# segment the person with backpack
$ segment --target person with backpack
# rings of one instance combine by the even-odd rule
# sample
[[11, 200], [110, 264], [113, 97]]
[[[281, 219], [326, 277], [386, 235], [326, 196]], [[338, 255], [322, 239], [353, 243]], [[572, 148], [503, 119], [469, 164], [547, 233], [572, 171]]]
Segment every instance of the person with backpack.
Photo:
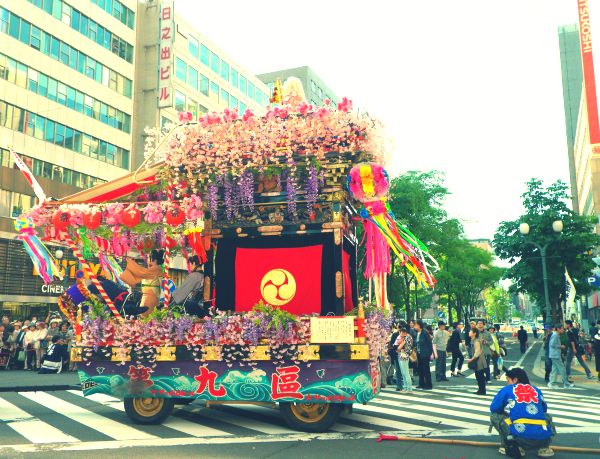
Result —
[[586, 373], [588, 379], [593, 379], [591, 372], [582, 357], [581, 349], [579, 343], [579, 333], [577, 329], [573, 327], [573, 321], [569, 320], [565, 320], [565, 327], [567, 331], [568, 341], [569, 341], [567, 349], [566, 368], [567, 376], [571, 377], [571, 365], [574, 356], [576, 358]]
[[397, 347], [396, 342], [400, 333], [398, 325], [394, 325], [394, 330], [388, 343], [388, 356], [390, 360], [391, 368], [393, 368], [392, 373], [396, 372], [395, 373], [396, 387], [396, 391], [402, 391], [402, 380], [401, 373], [398, 361]]
[[461, 372], [464, 361], [464, 356], [460, 349], [460, 346], [463, 340], [462, 340], [464, 324], [462, 322], [458, 322], [454, 324], [453, 331], [448, 341], [447, 348], [447, 352], [450, 352], [452, 356], [451, 367], [451, 376], [457, 377], [458, 376], [464, 376], [462, 372]]
[[549, 447], [552, 437], [556, 432], [551, 418], [547, 413], [548, 408], [540, 389], [530, 384], [527, 373], [521, 368], [513, 368], [506, 372], [507, 385], [496, 394], [490, 406], [491, 414], [490, 418], [491, 424], [499, 433], [501, 446], [499, 452], [510, 457], [516, 458], [524, 456], [526, 449], [537, 448], [537, 457], [554, 457], [554, 451]]

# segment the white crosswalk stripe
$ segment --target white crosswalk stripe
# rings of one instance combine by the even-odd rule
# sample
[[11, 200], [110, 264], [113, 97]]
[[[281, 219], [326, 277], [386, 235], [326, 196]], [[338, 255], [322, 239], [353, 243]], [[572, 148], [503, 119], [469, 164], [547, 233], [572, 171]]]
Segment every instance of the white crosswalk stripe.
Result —
[[[0, 394], [0, 435], [6, 448], [26, 448], [30, 445], [54, 443], [57, 449], [81, 448], [115, 448], [126, 442], [196, 444], [200, 441], [219, 443], [256, 438], [258, 442], [270, 437], [278, 441], [302, 438], [309, 435], [293, 431], [284, 425], [278, 411], [264, 406], [238, 405], [207, 409], [199, 402], [188, 406], [178, 405], [171, 416], [160, 426], [133, 425], [125, 415], [122, 401], [100, 393], [85, 398], [79, 390], [61, 392], [23, 392], [11, 395]], [[411, 394], [398, 393], [392, 388], [383, 389], [380, 396], [367, 405], [355, 405], [352, 415], [343, 415], [327, 435], [367, 435], [379, 432], [402, 432], [407, 434], [448, 435], [486, 435], [489, 422], [489, 406], [494, 392], [501, 388], [500, 384], [492, 386], [488, 396], [479, 396], [471, 393], [475, 385], [451, 386], [439, 384], [432, 391], [416, 391]], [[589, 412], [589, 400], [577, 393], [542, 389], [550, 411], [560, 432], [564, 433], [580, 431], [600, 432], [600, 414]], [[0, 445], [0, 457], [3, 451]]]

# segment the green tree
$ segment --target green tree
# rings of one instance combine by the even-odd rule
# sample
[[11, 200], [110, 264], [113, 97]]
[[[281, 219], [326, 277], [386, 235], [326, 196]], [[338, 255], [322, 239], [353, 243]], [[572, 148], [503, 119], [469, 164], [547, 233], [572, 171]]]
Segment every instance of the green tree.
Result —
[[[443, 176], [437, 171], [422, 172], [418, 171], [409, 171], [391, 180], [389, 205], [396, 219], [411, 230], [423, 243], [429, 247], [434, 256], [439, 256], [439, 242], [443, 237], [443, 225], [447, 218], [447, 214], [443, 207], [444, 201], [449, 192], [443, 182]], [[401, 261], [394, 256], [392, 260], [392, 271], [388, 279], [388, 297], [390, 302], [396, 305], [397, 310], [404, 311], [405, 317], [410, 318], [414, 310], [425, 309], [431, 305], [431, 293], [424, 290], [417, 285], [414, 276], [402, 265]]]
[[[562, 310], [560, 306], [565, 294], [565, 267], [576, 285], [577, 293], [584, 294], [591, 290], [585, 281], [594, 265], [589, 254], [597, 242], [597, 236], [593, 234], [594, 221], [590, 217], [578, 215], [567, 206], [568, 198], [568, 187], [562, 180], [544, 188], [542, 181], [534, 178], [527, 182], [527, 190], [522, 196], [525, 213], [516, 220], [502, 222], [497, 230], [494, 239], [494, 245], [497, 256], [514, 264], [506, 272], [505, 277], [514, 280], [513, 291], [528, 293], [540, 307], [546, 322], [544, 288], [540, 254], [538, 249], [528, 241], [534, 241], [542, 246], [549, 244], [546, 253], [546, 257], [551, 314], [550, 320], [554, 322], [562, 320]], [[563, 220], [563, 232], [559, 235], [552, 230], [552, 223], [556, 220]], [[530, 234], [526, 236], [519, 232], [520, 223], [528, 223], [530, 227]]]
[[488, 289], [484, 294], [484, 298], [487, 315], [496, 321], [503, 322], [508, 321], [508, 314], [510, 310], [510, 298], [509, 293], [499, 286]]

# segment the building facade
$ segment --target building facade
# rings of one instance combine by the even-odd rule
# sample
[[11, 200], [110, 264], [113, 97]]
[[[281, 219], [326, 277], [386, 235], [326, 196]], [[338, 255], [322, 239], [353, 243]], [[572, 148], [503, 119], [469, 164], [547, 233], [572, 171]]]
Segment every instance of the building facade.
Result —
[[[576, 168], [574, 148], [577, 125], [581, 100], [583, 76], [579, 40], [579, 30], [576, 24], [560, 26], [558, 31], [561, 66], [561, 70], [563, 93], [563, 98], [565, 117], [565, 128], [567, 140], [567, 150], [569, 161], [569, 170], [571, 183], [576, 183]], [[571, 190], [573, 209], [579, 213], [579, 197], [577, 187], [572, 187]]]
[[269, 89], [269, 93], [273, 92], [275, 82], [279, 79], [282, 83], [289, 77], [296, 77], [302, 82], [307, 102], [316, 106], [323, 106], [328, 98], [332, 103], [337, 104], [340, 100], [334, 91], [327, 85], [323, 81], [311, 68], [307, 66], [275, 71], [258, 75], [258, 77], [262, 82], [266, 83]]
[[168, 123], [178, 123], [178, 112], [191, 112], [194, 119], [207, 112], [220, 112], [227, 108], [232, 110], [237, 109], [241, 115], [248, 107], [257, 115], [265, 114], [270, 96], [269, 88], [259, 79], [241, 67], [206, 37], [177, 14], [177, 2], [164, 1], [150, 1], [140, 2], [137, 13], [138, 43], [136, 54], [135, 96], [136, 116], [134, 120], [133, 147], [134, 152], [133, 167], [142, 163], [147, 126], [164, 126]]
[[32, 189], [14, 165], [10, 149], [14, 149], [29, 167], [49, 197], [61, 197], [93, 185], [119, 177], [129, 170], [131, 161], [133, 104], [136, 38], [135, 23], [137, 4], [135, 0], [0, 0], [0, 308], [16, 316], [46, 312], [64, 287], [60, 284], [44, 286], [35, 279], [32, 264], [14, 233], [12, 219], [35, 204]]

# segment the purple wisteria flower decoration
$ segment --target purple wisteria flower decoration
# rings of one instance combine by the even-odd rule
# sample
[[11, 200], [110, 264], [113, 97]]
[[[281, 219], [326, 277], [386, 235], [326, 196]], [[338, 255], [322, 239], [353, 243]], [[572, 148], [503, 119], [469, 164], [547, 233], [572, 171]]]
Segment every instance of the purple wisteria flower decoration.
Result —
[[[292, 217], [293, 219], [297, 218], [297, 206], [296, 199], [297, 195], [296, 184], [296, 180], [292, 166], [288, 171], [286, 175], [286, 183], [287, 205], [288, 215]], [[294, 164], [293, 160], [289, 160], [292, 165]]]
[[247, 170], [239, 177], [237, 184], [239, 191], [241, 203], [241, 208], [244, 209], [245, 208], [252, 212], [254, 209], [254, 177], [251, 171]]
[[307, 170], [308, 174], [306, 185], [306, 202], [308, 211], [312, 212], [313, 208], [316, 203], [318, 196], [318, 191], [319, 183], [316, 168], [312, 163]]
[[226, 216], [229, 221], [233, 220], [234, 212], [234, 188], [232, 183], [228, 176], [223, 178], [224, 192], [224, 200], [226, 211]]
[[207, 188], [208, 198], [208, 208], [210, 212], [212, 221], [217, 221], [218, 197], [218, 185], [214, 183], [210, 183]]

